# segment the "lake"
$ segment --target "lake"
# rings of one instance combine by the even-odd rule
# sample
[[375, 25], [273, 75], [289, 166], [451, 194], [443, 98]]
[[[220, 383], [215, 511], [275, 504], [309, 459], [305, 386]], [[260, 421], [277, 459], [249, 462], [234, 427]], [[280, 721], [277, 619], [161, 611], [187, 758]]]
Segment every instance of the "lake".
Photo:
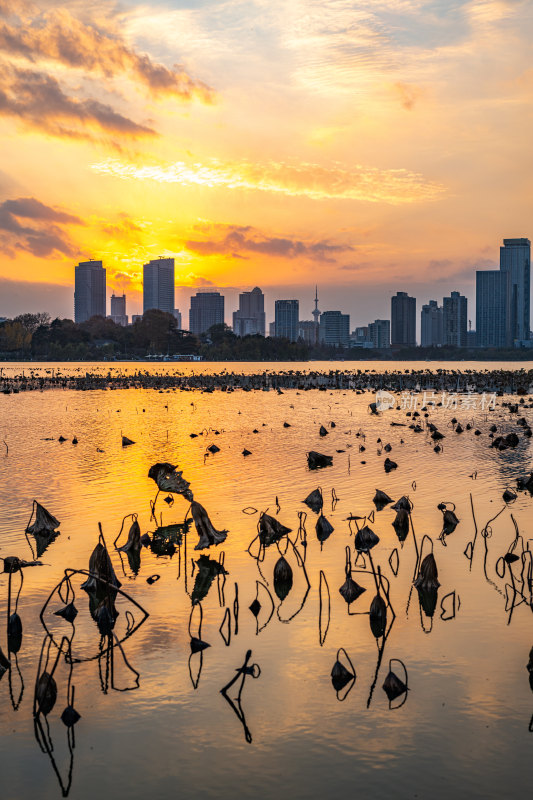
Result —
[[[10, 665], [0, 680], [0, 769], [3, 797], [140, 798], [323, 798], [356, 791], [377, 798], [520, 797], [530, 789], [533, 736], [533, 695], [527, 667], [532, 642], [531, 494], [522, 491], [507, 505], [501, 495], [533, 469], [530, 441], [517, 419], [533, 424], [529, 398], [497, 397], [494, 408], [478, 400], [421, 410], [397, 396], [398, 407], [370, 415], [371, 393], [309, 391], [208, 393], [130, 389], [84, 392], [53, 390], [0, 396], [0, 501], [0, 554], [43, 563], [0, 575], [1, 648]], [[442, 363], [365, 362], [289, 364], [4, 364], [4, 374], [48, 370], [150, 370], [262, 372], [266, 369], [434, 369]], [[225, 541], [200, 551], [195, 525], [183, 525], [190, 503], [181, 495], [160, 491], [147, 473], [156, 462], [176, 465]], [[96, 623], [94, 599], [81, 586], [88, 576], [66, 571], [87, 570], [100, 525], [121, 591], [104, 593], [113, 619]], [[48, 543], [26, 531], [35, 499], [57, 518], [59, 535]], [[396, 515], [390, 503], [378, 511], [373, 500], [377, 488], [395, 500], [409, 496], [409, 529], [403, 542], [392, 525]], [[424, 558], [432, 552], [438, 571], [438, 591], [422, 593], [412, 586]], [[263, 512], [291, 530], [277, 541], [261, 548], [257, 530]], [[58, 695], [50, 709], [35, 703], [36, 682], [45, 670], [54, 677]], [[153, 540], [134, 557], [121, 551], [133, 518], [136, 514], [141, 531]], [[316, 527], [318, 515], [302, 501], [319, 486], [331, 532]], [[348, 605], [338, 589], [346, 582], [346, 547], [350, 556], [351, 578], [365, 591]], [[12, 605], [22, 620], [22, 638], [6, 637], [9, 579]], [[380, 540], [369, 554], [356, 552], [357, 533], [366, 523]], [[531, 369], [531, 364], [453, 363], [449, 369]], [[390, 701], [382, 686], [390, 670], [408, 688]], [[311, 471], [306, 456], [310, 450], [333, 456], [332, 466]], [[516, 430], [520, 442], [502, 451], [490, 446], [493, 438]], [[458, 526], [444, 537], [441, 505], [457, 514]], [[72, 602], [78, 613], [73, 623], [54, 613]], [[61, 715], [72, 704], [81, 718], [69, 728]], [[331, 673], [338, 656], [346, 671], [334, 687]], [[437, 453], [428, 420], [444, 435]], [[386, 609], [386, 621], [376, 616], [376, 593]], [[386, 457], [398, 464], [389, 473], [383, 468]], [[524, 401], [517, 415], [505, 404]], [[123, 435], [135, 443], [124, 448]]]

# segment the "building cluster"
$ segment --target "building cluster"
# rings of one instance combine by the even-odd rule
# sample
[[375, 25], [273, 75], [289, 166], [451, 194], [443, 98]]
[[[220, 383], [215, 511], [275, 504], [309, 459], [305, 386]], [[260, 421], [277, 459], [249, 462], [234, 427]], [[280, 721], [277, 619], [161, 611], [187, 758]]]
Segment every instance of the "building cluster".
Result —
[[[504, 347], [533, 345], [530, 330], [530, 242], [527, 238], [505, 239], [500, 251], [500, 270], [476, 270], [476, 330], [470, 330], [467, 298], [456, 291], [443, 298], [441, 306], [433, 299], [421, 307], [421, 347]], [[350, 316], [337, 310], [319, 311], [317, 290], [311, 319], [301, 321], [298, 299], [280, 299], [275, 301], [275, 317], [268, 329], [269, 336], [282, 337], [293, 342], [302, 341], [312, 346], [320, 344], [337, 347], [385, 349], [391, 347], [415, 347], [417, 343], [416, 328], [416, 299], [401, 290], [392, 297], [390, 319], [377, 319], [350, 332]], [[173, 258], [156, 258], [143, 265], [143, 314], [152, 309], [159, 309], [175, 316], [178, 328], [182, 328], [182, 314], [175, 306], [175, 270]], [[101, 261], [80, 262], [75, 269], [74, 313], [76, 322], [83, 322], [95, 315], [106, 316], [106, 272]], [[257, 287], [239, 295], [239, 309], [233, 313], [233, 331], [237, 336], [266, 335], [266, 323], [263, 291]], [[225, 297], [218, 291], [201, 291], [190, 297], [189, 330], [198, 335], [207, 332], [211, 326], [225, 322]], [[126, 309], [126, 295], [112, 294], [110, 304], [110, 318], [118, 325], [130, 324]], [[133, 324], [143, 315], [132, 315]]]

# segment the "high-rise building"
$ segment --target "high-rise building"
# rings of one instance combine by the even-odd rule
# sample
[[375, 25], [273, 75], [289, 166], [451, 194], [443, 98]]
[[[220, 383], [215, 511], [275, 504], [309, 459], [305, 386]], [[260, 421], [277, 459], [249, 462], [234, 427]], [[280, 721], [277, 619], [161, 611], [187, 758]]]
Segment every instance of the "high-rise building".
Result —
[[504, 347], [509, 345], [509, 275], [506, 271], [490, 270], [476, 271], [476, 339], [477, 347]]
[[116, 295], [113, 293], [110, 299], [110, 317], [116, 325], [127, 326], [128, 324], [128, 317], [126, 313], [126, 295]]
[[452, 291], [450, 297], [443, 297], [443, 316], [444, 342], [446, 345], [458, 347], [467, 347], [467, 341], [468, 320], [467, 313], [467, 298], [456, 291]]
[[368, 325], [368, 337], [375, 348], [390, 348], [390, 321], [386, 320], [378, 319]]
[[348, 314], [343, 314], [339, 311], [327, 311], [320, 314], [319, 333], [319, 340], [321, 344], [337, 347], [348, 347], [350, 338], [349, 323], [350, 319]]
[[198, 335], [205, 333], [214, 325], [220, 324], [224, 324], [224, 296], [217, 292], [199, 292], [191, 297], [189, 315], [189, 329], [191, 333]]
[[158, 309], [173, 315], [175, 304], [175, 293], [174, 258], [158, 258], [150, 261], [143, 266], [143, 313], [151, 309]]
[[316, 324], [314, 320], [299, 320], [298, 325], [298, 339], [300, 339], [306, 344], [313, 347], [317, 344], [316, 329]]
[[509, 273], [509, 292], [508, 303], [510, 318], [508, 324], [510, 342], [528, 340], [530, 331], [530, 240], [526, 238], [517, 238], [515, 239], [504, 239], [504, 245], [500, 249], [500, 271]]
[[405, 292], [397, 292], [397, 294], [391, 298], [391, 344], [394, 346], [401, 346], [416, 347], [416, 299], [410, 296]]
[[443, 325], [443, 308], [439, 306], [436, 300], [430, 300], [428, 304], [422, 306], [421, 313], [421, 347], [441, 346], [444, 342]]
[[234, 334], [240, 337], [248, 335], [257, 335], [265, 336], [265, 327], [264, 294], [257, 286], [252, 291], [244, 292], [239, 295], [239, 309], [233, 313], [233, 330]]
[[299, 311], [299, 300], [275, 300], [275, 336], [279, 338], [281, 337], [289, 339], [291, 341], [297, 341], [298, 337]]
[[91, 260], [86, 262], [80, 262], [75, 268], [74, 316], [75, 322], [80, 323], [85, 321], [96, 315], [106, 317], [106, 271], [103, 267], [102, 261]]
[[179, 309], [175, 308], [173, 311], [173, 315], [176, 321], [176, 326], [180, 331], [182, 328], [182, 315]]

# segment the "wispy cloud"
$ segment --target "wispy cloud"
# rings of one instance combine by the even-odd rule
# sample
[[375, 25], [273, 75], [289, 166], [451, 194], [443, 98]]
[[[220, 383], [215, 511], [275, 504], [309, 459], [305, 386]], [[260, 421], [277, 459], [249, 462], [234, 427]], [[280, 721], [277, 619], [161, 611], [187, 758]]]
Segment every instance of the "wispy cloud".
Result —
[[207, 236], [201, 239], [188, 240], [184, 243], [188, 250], [204, 256], [217, 255], [229, 255], [242, 258], [244, 253], [264, 255], [291, 259], [300, 258], [329, 263], [335, 263], [337, 255], [354, 249], [350, 245], [336, 244], [329, 241], [311, 241], [305, 242], [300, 239], [285, 237], [267, 236], [251, 226], [219, 225], [198, 226]]
[[[77, 251], [70, 238], [61, 226], [66, 224], [83, 225], [83, 221], [75, 216], [46, 205], [34, 198], [21, 198], [13, 200], [6, 200], [0, 204], [0, 243], [3, 253], [12, 259], [18, 251], [26, 251], [37, 257], [45, 257], [53, 254], [74, 255]], [[20, 220], [31, 220], [32, 224], [24, 223]]]
[[15, 118], [31, 129], [44, 131], [53, 135], [64, 137], [92, 139], [91, 129], [95, 128], [109, 134], [124, 136], [133, 139], [149, 136], [155, 136], [156, 132], [151, 128], [137, 123], [116, 111], [109, 105], [92, 98], [82, 99], [67, 95], [56, 78], [46, 73], [0, 64], [0, 115]]
[[446, 189], [442, 185], [426, 180], [423, 176], [404, 169], [383, 170], [359, 165], [349, 167], [337, 162], [329, 167], [307, 162], [277, 162], [255, 163], [247, 161], [227, 163], [212, 159], [205, 163], [180, 161], [168, 165], [140, 166], [111, 159], [90, 165], [94, 171], [124, 179], [150, 180], [162, 183], [175, 183], [184, 186], [200, 186], [238, 190], [252, 190], [270, 192], [296, 197], [305, 197], [316, 200], [340, 199], [399, 204], [433, 200], [438, 199]]
[[0, 51], [9, 56], [23, 58], [33, 62], [46, 60], [90, 72], [98, 72], [107, 77], [128, 74], [154, 95], [171, 95], [187, 101], [195, 97], [209, 103], [213, 98], [213, 90], [201, 81], [194, 78], [179, 64], [169, 67], [153, 60], [149, 55], [138, 52], [126, 44], [117, 30], [109, 31], [88, 22], [83, 22], [63, 7], [38, 14], [24, 15], [23, 20], [0, 23]]

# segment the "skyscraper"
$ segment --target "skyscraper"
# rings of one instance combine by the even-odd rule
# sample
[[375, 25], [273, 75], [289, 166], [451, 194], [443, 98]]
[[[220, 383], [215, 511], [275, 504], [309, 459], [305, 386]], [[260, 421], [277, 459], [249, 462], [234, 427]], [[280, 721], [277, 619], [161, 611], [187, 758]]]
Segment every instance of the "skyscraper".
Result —
[[319, 333], [319, 340], [321, 344], [337, 347], [348, 347], [350, 335], [349, 326], [349, 315], [343, 314], [339, 311], [327, 311], [320, 314]]
[[291, 341], [297, 341], [298, 337], [299, 309], [299, 300], [275, 300], [275, 336], [289, 339]]
[[368, 336], [370, 340], [375, 348], [390, 348], [390, 321], [386, 320], [378, 319], [368, 325]]
[[143, 266], [143, 313], [151, 309], [158, 309], [173, 314], [175, 305], [174, 298], [175, 289], [174, 266], [174, 258], [159, 258], [152, 260]]
[[106, 317], [106, 271], [102, 265], [102, 261], [91, 260], [86, 262], [80, 262], [75, 268], [74, 316], [76, 323], [81, 323], [96, 315]]
[[443, 297], [443, 315], [444, 343], [451, 346], [462, 347], [467, 347], [467, 330], [468, 326], [467, 311], [467, 298], [456, 291], [452, 291], [450, 297]]
[[199, 292], [191, 297], [189, 315], [189, 332], [199, 335], [208, 331], [211, 326], [224, 323], [224, 297], [218, 292]]
[[437, 300], [430, 300], [428, 304], [422, 306], [421, 313], [421, 347], [440, 346], [444, 343], [443, 324], [443, 308], [438, 306]]
[[509, 315], [508, 311], [509, 285], [509, 276], [507, 272], [495, 270], [476, 271], [476, 339], [477, 347], [506, 347], [509, 343]]
[[529, 339], [530, 325], [530, 240], [526, 238], [517, 238], [515, 239], [504, 239], [504, 246], [500, 248], [500, 271], [509, 273], [509, 295], [508, 302], [510, 318], [508, 325], [511, 346], [514, 341], [521, 341]]
[[242, 336], [258, 334], [265, 337], [265, 325], [264, 296], [261, 290], [256, 286], [252, 291], [244, 292], [239, 295], [239, 307], [238, 311], [233, 312], [233, 331], [235, 335], [242, 337]]
[[391, 345], [406, 346], [412, 347], [416, 346], [416, 299], [410, 296], [405, 292], [397, 292], [397, 294], [391, 298]]
[[128, 324], [128, 317], [126, 313], [126, 296], [125, 294], [118, 296], [113, 293], [110, 300], [110, 317], [116, 325], [127, 326]]

